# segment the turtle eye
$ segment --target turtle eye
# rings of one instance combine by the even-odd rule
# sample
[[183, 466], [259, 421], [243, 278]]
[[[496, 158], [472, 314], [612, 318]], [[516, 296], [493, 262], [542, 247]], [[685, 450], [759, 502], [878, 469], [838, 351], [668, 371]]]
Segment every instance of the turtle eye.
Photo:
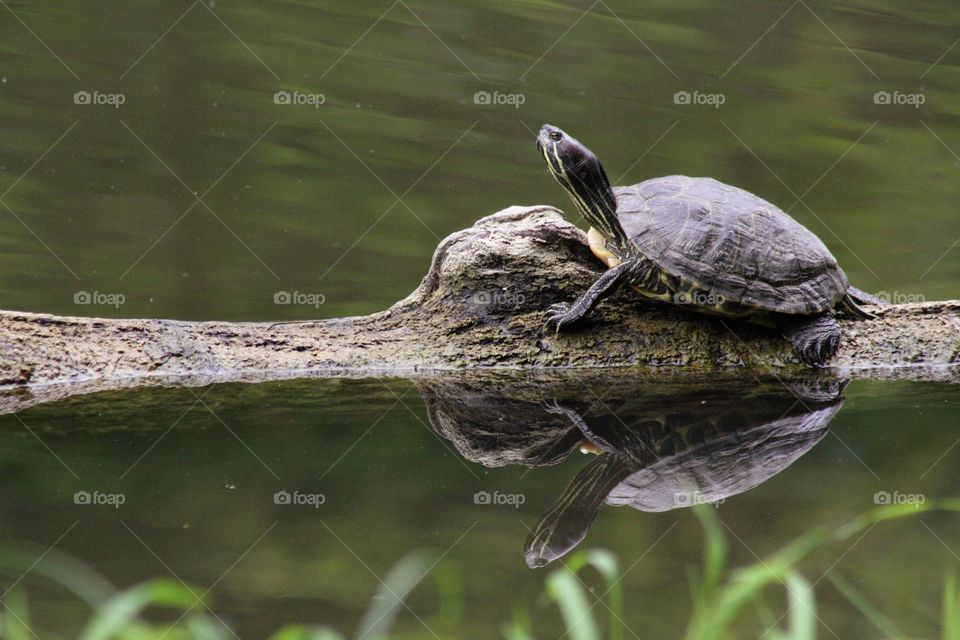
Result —
[[558, 131], [551, 131], [549, 134], [550, 139], [556, 141], [558, 141], [562, 139], [562, 134]]

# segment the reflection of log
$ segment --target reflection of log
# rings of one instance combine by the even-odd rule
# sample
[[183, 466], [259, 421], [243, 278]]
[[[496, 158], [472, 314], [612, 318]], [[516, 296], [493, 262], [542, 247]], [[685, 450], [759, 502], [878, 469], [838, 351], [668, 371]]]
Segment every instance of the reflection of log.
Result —
[[[265, 323], [185, 322], [166, 320], [123, 320], [63, 317], [12, 311], [0, 312], [0, 387], [84, 380], [99, 388], [144, 384], [144, 377], [198, 375], [222, 381], [245, 375], [259, 380], [312, 375], [410, 373], [426, 368], [501, 366], [517, 367], [651, 365], [680, 365], [695, 371], [742, 365], [761, 371], [795, 363], [788, 344], [772, 331], [692, 314], [682, 309], [644, 302], [626, 291], [599, 307], [591, 324], [578, 333], [556, 335], [543, 330], [544, 309], [552, 303], [577, 297], [602, 270], [585, 245], [584, 234], [549, 207], [514, 207], [478, 221], [473, 227], [447, 237], [437, 249], [430, 270], [417, 290], [388, 310], [368, 316], [326, 320], [312, 324], [271, 326]], [[873, 308], [879, 318], [866, 322], [843, 320], [844, 339], [835, 364], [847, 367], [943, 365], [960, 359], [960, 301]], [[937, 376], [926, 369], [920, 377]]]

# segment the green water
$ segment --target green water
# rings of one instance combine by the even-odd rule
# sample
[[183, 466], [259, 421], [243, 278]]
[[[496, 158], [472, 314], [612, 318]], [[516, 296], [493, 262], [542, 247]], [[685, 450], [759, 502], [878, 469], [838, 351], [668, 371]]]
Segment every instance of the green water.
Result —
[[[917, 13], [890, 3], [798, 3], [757, 42], [792, 3], [606, 3], [584, 15], [587, 3], [350, 3], [226, 3], [209, 10], [202, 4], [9, 3], [37, 37], [6, 11], [3, 21], [0, 115], [4, 124], [2, 167], [3, 214], [0, 289], [4, 307], [60, 313], [247, 320], [365, 313], [385, 307], [417, 286], [438, 239], [510, 204], [548, 203], [569, 208], [566, 196], [544, 171], [532, 134], [544, 121], [562, 126], [595, 150], [617, 184], [673, 173], [711, 176], [756, 192], [787, 210], [823, 238], [853, 280], [865, 288], [934, 298], [955, 295], [960, 263], [952, 253], [937, 262], [960, 236], [960, 176], [956, 49], [931, 68], [955, 40], [958, 17], [949, 2]], [[323, 294], [322, 308], [273, 305], [277, 290]], [[123, 294], [123, 307], [74, 305], [77, 291]], [[273, 104], [277, 90], [324, 95], [323, 106]], [[77, 91], [124, 95], [122, 106], [73, 104]], [[674, 104], [677, 91], [724, 95], [722, 106]], [[876, 105], [876, 91], [924, 95], [924, 105]], [[474, 104], [477, 91], [523, 96], [522, 106]]]
[[[529, 607], [543, 635], [558, 637], [562, 628], [554, 610], [536, 606], [546, 569], [530, 570], [523, 559], [527, 536], [576, 474], [599, 458], [558, 447], [556, 459], [538, 453], [525, 462], [549, 466], [486, 466], [461, 456], [447, 431], [435, 431], [421, 398], [422, 387], [400, 380], [378, 381], [311, 381], [101, 394], [38, 407], [0, 419], [0, 466], [6, 483], [0, 505], [3, 538], [36, 542], [36, 556], [50, 545], [84, 560], [121, 586], [172, 573], [204, 590], [214, 584], [215, 611], [243, 637], [263, 637], [286, 622], [322, 622], [353, 630], [381, 578], [398, 559], [416, 548], [445, 554], [441, 569], [459, 576], [463, 607], [460, 619], [437, 618], [436, 590], [429, 580], [410, 599], [411, 609], [442, 637], [494, 637], [515, 606]], [[943, 384], [854, 381], [829, 427], [798, 443], [796, 460], [751, 490], [726, 497], [716, 509], [731, 534], [731, 563], [750, 564], [816, 525], [835, 526], [874, 506], [876, 491], [940, 498], [960, 493], [956, 389]], [[812, 582], [829, 570], [851, 581], [913, 637], [934, 637], [942, 573], [960, 551], [956, 516], [931, 516], [875, 526], [863, 539], [821, 552], [800, 567]], [[624, 623], [642, 637], [680, 637], [690, 612], [688, 570], [700, 562], [701, 530], [690, 509], [650, 512], [604, 505], [581, 547], [615, 550], [626, 569]], [[602, 417], [612, 411], [639, 433], [671, 412], [674, 426], [686, 410], [704, 423], [721, 411], [729, 427], [748, 424], [758, 405], [707, 383], [703, 403], [649, 381], [633, 389], [634, 405], [624, 406], [619, 395], [591, 385], [584, 411], [598, 432], [621, 423]], [[445, 416], [475, 416], [461, 425], [481, 440], [470, 457], [497, 456], [496, 438], [527, 433], [551, 423], [531, 419], [531, 406], [505, 402], [489, 386], [445, 388]], [[37, 575], [25, 582], [41, 609], [37, 627], [67, 632], [87, 610]], [[818, 585], [818, 615], [841, 637], [862, 637], [865, 621], [826, 581]], [[77, 490], [125, 496], [120, 506], [74, 504]], [[275, 504], [277, 491], [324, 496], [311, 504]], [[409, 613], [403, 612], [397, 627], [417, 637], [434, 637]], [[766, 406], [767, 422], [800, 411], [792, 401]], [[500, 504], [478, 504], [477, 492], [522, 498], [500, 498]], [[751, 447], [765, 440], [743, 436]], [[463, 401], [467, 411], [448, 410]]]
[[[827, 2], [373, 2], [6, 3], [0, 11], [0, 307], [74, 315], [250, 320], [337, 316], [381, 310], [416, 287], [439, 239], [504, 206], [546, 203], [569, 209], [567, 197], [545, 172], [531, 134], [545, 121], [561, 126], [592, 147], [618, 185], [674, 173], [709, 176], [749, 189], [784, 208], [821, 237], [857, 286], [901, 299], [956, 298], [960, 266], [960, 123], [957, 112], [960, 13], [953, 3]], [[531, 606], [540, 631], [561, 635], [557, 613], [536, 607], [544, 573], [526, 568], [523, 551], [528, 532], [590, 457], [575, 453], [553, 467], [486, 467], [458, 456], [452, 443], [433, 432], [419, 390], [406, 381], [314, 381], [100, 394], [0, 416], [0, 537], [68, 551], [123, 587], [169, 572], [205, 588], [214, 584], [215, 610], [245, 638], [260, 637], [287, 621], [313, 621], [353, 630], [388, 567], [414, 548], [433, 547], [461, 577], [463, 615], [436, 619], [433, 586], [415, 592], [409, 605], [442, 637], [494, 637], [514, 606]], [[827, 433], [789, 468], [717, 507], [731, 531], [734, 563], [751, 563], [814, 525], [836, 523], [873, 506], [874, 492], [957, 496], [957, 390], [946, 385], [854, 381]], [[833, 565], [912, 635], [933, 638], [942, 572], [960, 553], [956, 519], [933, 517], [876, 527], [851, 548], [832, 549], [803, 567], [812, 581]], [[655, 513], [605, 506], [583, 544], [614, 549], [626, 567], [627, 622], [641, 637], [678, 637], [689, 614], [688, 567], [699, 562], [700, 529], [688, 509]], [[39, 599], [38, 628], [69, 637], [86, 612], [48, 584], [26, 580]], [[825, 581], [817, 591], [824, 625], [841, 637], [863, 637], [863, 621]], [[275, 505], [271, 496], [282, 489], [326, 496], [319, 508]], [[77, 490], [124, 494], [121, 507], [74, 505]], [[477, 491], [524, 495], [523, 505], [477, 505]], [[323, 105], [275, 103], [277, 91], [323, 96]], [[397, 624], [412, 637], [434, 637], [407, 611]], [[274, 304], [278, 292], [300, 292], [320, 304]], [[114, 104], [76, 104], [77, 91]], [[477, 103], [479, 91], [501, 104]]]

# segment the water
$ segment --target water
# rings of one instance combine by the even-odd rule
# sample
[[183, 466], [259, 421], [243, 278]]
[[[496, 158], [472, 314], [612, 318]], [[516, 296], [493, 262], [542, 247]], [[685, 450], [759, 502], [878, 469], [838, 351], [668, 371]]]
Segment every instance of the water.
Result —
[[[565, 194], [546, 174], [531, 134], [545, 121], [561, 126], [595, 150], [618, 185], [673, 173], [710, 176], [744, 187], [781, 206], [823, 238], [856, 285], [900, 299], [957, 298], [960, 125], [955, 117], [958, 13], [948, 2], [933, 2], [922, 13], [893, 3], [599, 3], [354, 2], [95, 5], [10, 2], [0, 21], [0, 117], [4, 123], [0, 173], [0, 307], [62, 314], [242, 320], [340, 316], [381, 310], [416, 287], [440, 238], [508, 205], [546, 203], [572, 210]], [[2, 539], [57, 545], [125, 587], [170, 572], [213, 593], [216, 611], [248, 637], [261, 637], [286, 621], [321, 621], [352, 630], [387, 569], [412, 549], [432, 546], [460, 574], [464, 607], [460, 623], [434, 616], [436, 587], [426, 582], [409, 604], [443, 636], [493, 637], [514, 606], [532, 606], [538, 632], [561, 634], [557, 613], [535, 607], [545, 573], [525, 566], [527, 535], [580, 469], [599, 458], [574, 452], [557, 465], [487, 467], [459, 456], [453, 443], [433, 431], [419, 386], [411, 382], [338, 380], [128, 391], [76, 398], [1, 417]], [[790, 466], [755, 487], [725, 498], [717, 511], [730, 529], [733, 565], [754, 562], [814, 525], [834, 525], [873, 506], [876, 491], [946, 497], [957, 494], [956, 389], [931, 383], [853, 381], [828, 429]], [[932, 516], [877, 526], [855, 544], [823, 552], [803, 567], [811, 581], [832, 565], [911, 635], [933, 637], [942, 571], [960, 552], [954, 518]], [[652, 512], [603, 506], [582, 545], [615, 550], [626, 567], [627, 623], [646, 637], [678, 637], [689, 614], [687, 569], [699, 563], [700, 529], [689, 509]], [[31, 578], [44, 628], [69, 635], [86, 611], [62, 593]], [[820, 615], [839, 637], [862, 637], [863, 620], [827, 581], [817, 586]], [[319, 507], [274, 504], [274, 492], [295, 490], [327, 497]], [[124, 494], [122, 507], [74, 505], [77, 491]], [[324, 96], [320, 106], [274, 103], [278, 91]], [[524, 504], [475, 504], [476, 492], [524, 496]], [[311, 294], [323, 304], [275, 305], [283, 291]], [[75, 104], [76, 92], [98, 93], [122, 106]], [[413, 636], [430, 635], [406, 612], [397, 624]], [[744, 400], [746, 422], [760, 415]], [[86, 306], [80, 293], [102, 294]]]
[[[389, 567], [410, 551], [426, 547], [444, 555], [444, 571], [458, 571], [464, 598], [463, 620], [434, 622], [441, 637], [494, 637], [514, 606], [531, 607], [540, 631], [561, 633], [556, 615], [535, 606], [547, 569], [530, 570], [523, 555], [528, 535], [579, 471], [604, 457], [578, 453], [568, 418], [546, 408], [558, 405], [581, 412], [599, 438], [615, 442], [626, 434], [660, 434], [657, 455], [667, 462], [685, 450], [676, 433], [709, 448], [713, 476], [741, 482], [733, 492], [701, 484], [703, 499], [722, 500], [716, 511], [730, 531], [733, 565], [751, 563], [816, 525], [835, 526], [874, 506], [876, 492], [931, 498], [957, 495], [956, 394], [952, 387], [933, 383], [853, 381], [836, 401], [836, 387], [818, 397], [800, 391], [807, 408], [796, 406], [796, 396], [777, 383], [660, 380], [619, 375], [613, 385], [555, 379], [453, 377], [430, 381], [319, 380], [249, 385], [231, 384], [191, 390], [155, 389], [84, 396], [4, 417], [0, 457], [6, 488], [0, 499], [4, 538], [49, 545], [69, 531], [55, 547], [93, 565], [116, 584], [125, 586], [172, 573], [204, 590], [214, 584], [215, 610], [244, 637], [262, 637], [288, 621], [322, 622], [352, 630]], [[668, 487], [666, 512], [603, 505], [580, 547], [613, 549], [627, 568], [625, 624], [647, 635], [678, 638], [689, 616], [687, 570], [700, 563], [701, 530], [691, 511]], [[800, 566], [812, 582], [829, 568], [851, 581], [909, 634], [932, 637], [942, 572], [960, 547], [955, 517], [935, 515], [875, 526], [861, 541], [831, 547]], [[856, 637], [865, 623], [835, 590], [823, 582], [817, 592], [820, 617], [841, 637]], [[75, 600], [33, 576], [26, 583], [49, 611], [84, 613]], [[411, 598], [411, 609], [433, 622], [436, 589], [427, 581]], [[77, 491], [124, 495], [121, 506], [74, 504]], [[398, 625], [420, 638], [428, 635], [411, 614], [403, 614]], [[40, 625], [65, 632], [76, 619], [60, 613]], [[284, 490], [302, 504], [277, 504], [274, 495]], [[669, 484], [680, 475], [676, 468], [660, 478]], [[682, 468], [697, 467], [695, 454]]]
[[[608, 3], [616, 18], [603, 5], [530, 3], [389, 4], [364, 2], [256, 5], [165, 3], [134, 8], [10, 4], [64, 65], [8, 13], [4, 28], [0, 115], [5, 123], [0, 192], [12, 211], [0, 216], [0, 288], [4, 307], [60, 313], [243, 320], [342, 315], [380, 310], [415, 288], [439, 239], [508, 204], [547, 203], [571, 209], [566, 194], [546, 175], [531, 134], [545, 121], [563, 127], [595, 150], [617, 184], [671, 173], [710, 176], [749, 189], [780, 205], [823, 238], [855, 283], [866, 289], [933, 298], [954, 296], [960, 263], [949, 249], [960, 235], [957, 215], [960, 132], [953, 111], [955, 50], [931, 66], [955, 41], [951, 4], [920, 14], [883, 1], [857, 7], [815, 2], [796, 5], [760, 40], [791, 3], [717, 5], [709, 2]], [[323, 306], [279, 306], [272, 303], [278, 290], [322, 294]], [[123, 307], [74, 305], [77, 291], [124, 295]], [[124, 95], [120, 107], [73, 104], [77, 91]], [[324, 95], [323, 106], [274, 104], [276, 91]], [[877, 91], [924, 96], [920, 106], [874, 104]], [[722, 106], [675, 104], [674, 94], [682, 92], [724, 96]], [[478, 91], [523, 97], [522, 106], [474, 104]]]

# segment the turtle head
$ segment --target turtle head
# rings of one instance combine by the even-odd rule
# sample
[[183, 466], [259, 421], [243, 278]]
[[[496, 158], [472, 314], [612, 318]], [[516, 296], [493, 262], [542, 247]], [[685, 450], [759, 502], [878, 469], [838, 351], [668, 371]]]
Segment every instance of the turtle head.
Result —
[[593, 227], [622, 246], [626, 246], [628, 240], [616, 216], [616, 200], [605, 171], [594, 153], [577, 140], [557, 127], [545, 123], [540, 130], [537, 142], [538, 149], [545, 159], [549, 171], [560, 185], [566, 189], [580, 212]]
[[526, 562], [530, 568], [539, 568], [567, 554], [586, 537], [607, 497], [615, 487], [637, 469], [621, 455], [605, 453], [580, 470], [553, 505], [542, 517], [530, 532], [525, 544], [524, 553]]
[[544, 156], [551, 174], [565, 187], [569, 188], [563, 181], [569, 177], [581, 179], [599, 177], [603, 182], [608, 184], [605, 172], [595, 154], [577, 140], [559, 128], [549, 124], [544, 124], [540, 130], [537, 143], [538, 148]]

